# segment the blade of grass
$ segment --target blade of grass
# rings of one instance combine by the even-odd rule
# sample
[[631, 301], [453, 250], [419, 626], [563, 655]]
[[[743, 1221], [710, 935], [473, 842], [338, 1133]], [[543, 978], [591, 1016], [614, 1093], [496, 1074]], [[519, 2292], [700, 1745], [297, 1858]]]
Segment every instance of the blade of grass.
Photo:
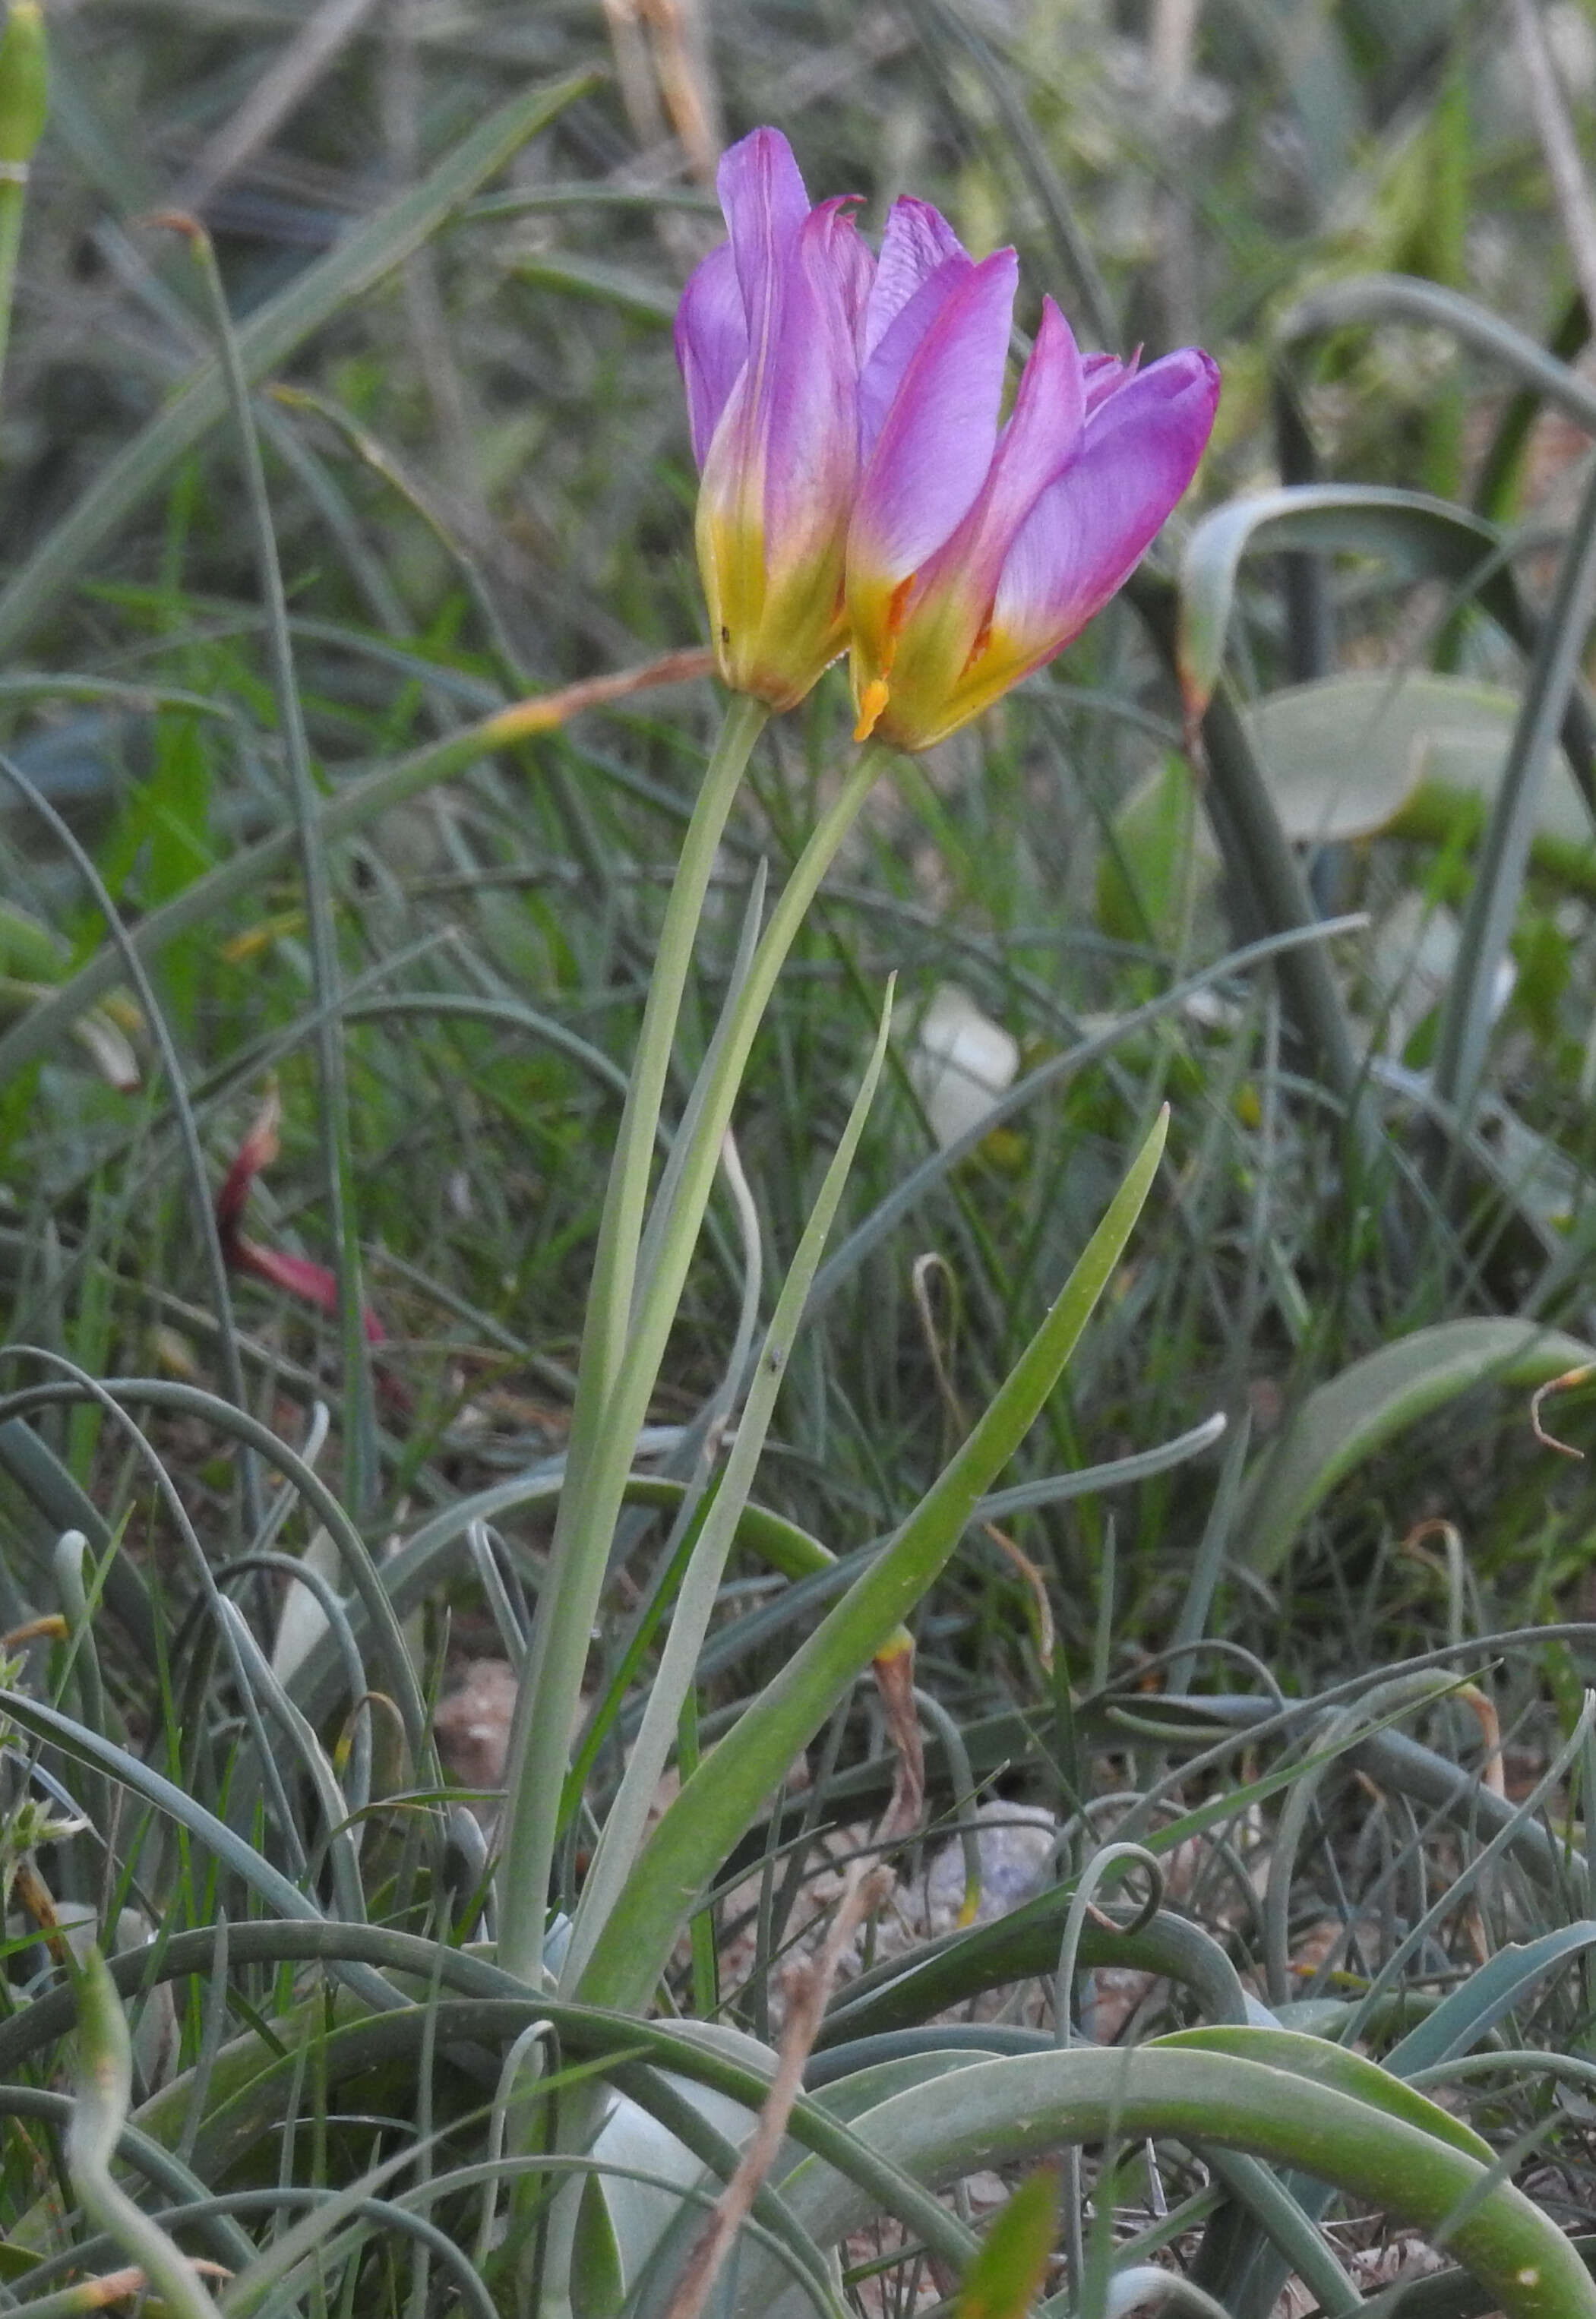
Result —
[[1357, 916], [1324, 920], [1264, 937], [1195, 972], [1045, 1061], [996, 1096], [978, 1122], [912, 1169], [848, 1237], [818, 1274], [809, 1310], [817, 1312], [897, 1224], [996, 1129], [1143, 1028], [1177, 1011], [1191, 998], [1229, 977], [1241, 975], [1267, 961], [1360, 927], [1366, 921]]
[[1596, 435], [1596, 391], [1574, 367], [1548, 352], [1525, 333], [1456, 290], [1412, 275], [1376, 273], [1321, 285], [1290, 308], [1276, 325], [1276, 340], [1285, 347], [1330, 334], [1357, 323], [1409, 322], [1446, 330], [1477, 352], [1510, 369], [1526, 385]]
[[[0, 1398], [0, 1423], [8, 1416], [86, 1398], [97, 1398], [111, 1406], [140, 1405], [181, 1412], [259, 1451], [267, 1463], [293, 1484], [302, 1501], [334, 1541], [370, 1628], [378, 1638], [387, 1685], [398, 1706], [409, 1749], [418, 1768], [435, 1764], [428, 1721], [415, 1673], [383, 1574], [347, 1511], [312, 1467], [246, 1408], [178, 1380], [163, 1378], [74, 1379], [24, 1388]], [[169, 1478], [157, 1465], [158, 1486], [162, 1486], [180, 1530], [187, 1518]], [[203, 1566], [204, 1555], [188, 1525], [190, 1549]]]
[[[654, 685], [690, 681], [709, 673], [709, 654], [694, 650], [668, 654], [637, 667], [573, 684], [501, 708], [467, 728], [347, 781], [316, 805], [313, 836], [323, 849], [403, 802], [464, 772], [486, 756], [555, 729], [577, 714]], [[256, 891], [292, 858], [299, 841], [298, 829], [291, 824], [245, 847], [143, 917], [128, 934], [132, 951], [146, 959], [230, 903]], [[123, 965], [118, 954], [103, 949], [0, 1037], [0, 1084], [46, 1052], [68, 1024], [116, 982]]]
[[374, 1389], [358, 1232], [354, 1157], [342, 1025], [337, 1017], [342, 982], [329, 867], [316, 834], [317, 794], [288, 622], [288, 610], [262, 457], [240, 350], [210, 238], [196, 221], [172, 216], [166, 221], [187, 234], [202, 281], [220, 353], [222, 378], [236, 434], [253, 540], [257, 579], [265, 614], [269, 668], [294, 821], [309, 930], [313, 996], [319, 1017], [314, 1041], [323, 1196], [336, 1276], [345, 1383], [344, 1497], [357, 1519], [369, 1513], [379, 1487]]
[[[397, 267], [454, 215], [507, 160], [595, 84], [591, 70], [525, 92], [497, 109], [417, 185], [353, 233], [250, 319], [239, 334], [239, 356], [246, 376], [255, 383], [294, 352], [309, 337]], [[0, 591], [0, 658], [9, 659], [88, 571], [113, 535], [227, 411], [227, 393], [219, 359], [200, 365], [189, 382], [111, 463]]]
[[1437, 1042], [1434, 1082], [1437, 1096], [1466, 1121], [1475, 1100], [1494, 1014], [1496, 986], [1516, 920], [1542, 790], [1554, 749], [1579, 680], [1583, 653], [1596, 606], [1596, 476], [1592, 471], [1568, 538], [1551, 607], [1543, 621], [1501, 781], [1482, 844], [1453, 973], [1448, 979]]
[[[1494, 2291], [1510, 2319], [1579, 2319], [1596, 2311], [1596, 2286], [1555, 2223], [1514, 2187], [1491, 2179], [1484, 2164], [1433, 2132], [1366, 2098], [1278, 2064], [1286, 2032], [1255, 2033], [1272, 2059], [1240, 2059], [1249, 2033], [1229, 2031], [1235, 2051], [1219, 2053], [1172, 2038], [1128, 2051], [1082, 2048], [971, 2062], [952, 2082], [914, 2089], [884, 2101], [854, 2123], [858, 2134], [924, 2183], [942, 2186], [976, 2164], [1002, 2165], [1071, 2143], [1161, 2135], [1235, 2148], [1276, 2163], [1294, 2164], [1309, 2148], [1317, 2174], [1444, 2242]], [[798, 2221], [823, 2244], [832, 2245], [866, 2219], [866, 2202], [848, 2182], [810, 2160], [785, 2178], [783, 2194]], [[742, 2278], [741, 2312], [757, 2310], [764, 2283], [751, 2265]], [[1303, 2050], [1319, 2041], [1289, 2039]]]
[[48, 110], [47, 45], [43, 15], [37, 0], [11, 0], [0, 44], [0, 374], [4, 374], [31, 166], [45, 126]]
[[[247, 1396], [229, 1280], [198, 1127], [173, 1032], [134, 941], [94, 863], [63, 817], [9, 757], [0, 754], [0, 773], [16, 788], [72, 863], [112, 936], [109, 955], [131, 982], [167, 1081], [188, 1180], [190, 1227], [197, 1235], [205, 1261], [210, 1293], [217, 1322], [223, 1376], [230, 1397], [242, 1406]], [[257, 1529], [262, 1516], [260, 1475], [253, 1455], [247, 1455], [241, 1465], [243, 1501], [248, 1526]]]
[[714, 1612], [725, 1567], [749, 1497], [801, 1314], [851, 1169], [881, 1073], [890, 1029], [893, 984], [889, 982], [874, 1048], [776, 1304], [718, 1490], [689, 1566], [627, 1766], [583, 1887], [561, 1975], [562, 1990], [576, 1990], [591, 1954], [629, 1877], [675, 1733], [681, 1705], [697, 1679], [699, 1656]]
[[131, 2095], [131, 2048], [122, 2005], [97, 1950], [90, 1948], [79, 1974], [79, 2076], [66, 2145], [68, 2168], [86, 2215], [96, 2226], [113, 2235], [158, 2294], [174, 2319], [218, 2319], [217, 2308], [194, 2267], [166, 2233], [142, 2211], [113, 2177], [111, 2165], [127, 2117]]
[[582, 2000], [634, 2009], [645, 2001], [692, 1905], [797, 1755], [951, 1557], [977, 1502], [1025, 1434], [1061, 1373], [1118, 1261], [1151, 1186], [1168, 1126], [1163, 1112], [1062, 1291], [996, 1398], [950, 1465], [880, 1555], [763, 1692], [669, 1807], [638, 1859], [626, 1891], [605, 1926], [579, 1986]]

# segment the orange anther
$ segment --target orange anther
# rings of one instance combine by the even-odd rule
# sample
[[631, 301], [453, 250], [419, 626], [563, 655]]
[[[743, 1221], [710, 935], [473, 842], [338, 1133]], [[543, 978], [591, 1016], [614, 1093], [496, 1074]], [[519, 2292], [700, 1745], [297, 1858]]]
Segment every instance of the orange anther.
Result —
[[889, 687], [881, 678], [875, 678], [866, 684], [859, 702], [859, 716], [853, 735], [855, 743], [862, 743], [870, 738], [889, 699]]

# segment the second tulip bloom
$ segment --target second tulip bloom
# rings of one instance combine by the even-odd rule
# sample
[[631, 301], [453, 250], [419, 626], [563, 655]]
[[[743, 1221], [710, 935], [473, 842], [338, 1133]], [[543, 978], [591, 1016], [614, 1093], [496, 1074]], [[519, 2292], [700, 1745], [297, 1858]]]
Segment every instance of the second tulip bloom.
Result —
[[1124, 581], [1190, 482], [1211, 431], [1220, 386], [1217, 366], [1198, 349], [1182, 350], [1138, 373], [1105, 355], [1080, 356], [1066, 321], [1050, 299], [1007, 423], [999, 423], [1018, 262], [1010, 249], [974, 262], [936, 210], [911, 198], [895, 203], [875, 260], [837, 201], [811, 209], [785, 139], [763, 128], [726, 155], [718, 181], [731, 239], [699, 266], [684, 293], [676, 330], [701, 484], [699, 551], [723, 677], [780, 708], [792, 705], [844, 645], [850, 652], [860, 739], [872, 733], [910, 750], [943, 738], [1063, 648]]

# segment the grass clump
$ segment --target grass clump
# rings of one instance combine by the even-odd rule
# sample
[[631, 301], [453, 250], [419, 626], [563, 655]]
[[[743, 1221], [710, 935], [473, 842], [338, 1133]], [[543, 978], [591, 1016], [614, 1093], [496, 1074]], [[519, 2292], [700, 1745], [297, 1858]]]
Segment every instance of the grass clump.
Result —
[[[32, 2319], [147, 2294], [185, 2311], [445, 2311], [921, 2310], [952, 2295], [987, 2215], [1040, 2155], [1063, 2152], [1059, 2246], [1011, 2303], [1104, 2314], [1156, 2291], [1198, 2311], [1589, 2309], [1591, 1628], [1582, 1447], [1590, 1349], [1591, 892], [1586, 332], [1534, 14], [1345, 7], [1306, 32], [1286, 10], [836, 11], [284, 17], [96, 1], [50, 24], [51, 112], [28, 192], [0, 429], [0, 1625], [7, 1630], [3, 2277]], [[1092, 345], [1212, 346], [1227, 390], [1201, 485], [1135, 582], [1062, 658], [925, 756], [860, 769], [839, 675], [773, 722], [716, 699], [690, 546], [694, 483], [667, 331], [684, 276], [720, 232], [708, 189], [722, 142], [780, 119], [816, 186], [934, 196], [978, 249], [1009, 239]], [[439, 1759], [434, 1716], [464, 1672], [473, 1709], [475, 1755]]]

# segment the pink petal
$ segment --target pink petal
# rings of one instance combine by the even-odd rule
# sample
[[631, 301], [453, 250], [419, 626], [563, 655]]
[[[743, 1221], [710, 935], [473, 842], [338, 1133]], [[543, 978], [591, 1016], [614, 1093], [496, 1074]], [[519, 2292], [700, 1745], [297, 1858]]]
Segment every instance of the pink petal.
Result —
[[807, 192], [787, 139], [772, 128], [759, 128], [724, 154], [717, 171], [717, 189], [727, 224], [736, 275], [742, 293], [751, 356], [757, 364], [765, 343], [779, 278], [791, 254], [809, 208]]
[[1083, 365], [1086, 382], [1087, 407], [1088, 414], [1097, 409], [1137, 374], [1140, 356], [1133, 356], [1128, 365], [1108, 353], [1095, 352], [1084, 357]]
[[975, 266], [951, 289], [906, 365], [864, 477], [850, 536], [850, 557], [867, 585], [896, 584], [911, 574], [949, 536], [968, 511], [986, 480], [996, 443], [1017, 265], [1014, 252], [1004, 249]]
[[733, 249], [728, 241], [709, 253], [690, 275], [678, 309], [674, 330], [676, 354], [685, 386], [693, 452], [701, 470], [714, 433], [748, 353], [748, 333]]
[[865, 316], [878, 270], [878, 259], [858, 231], [852, 213], [859, 197], [848, 196], [843, 203], [833, 203], [822, 205], [825, 210], [837, 210], [848, 230], [835, 233], [830, 247], [831, 258], [837, 274], [841, 292], [851, 320], [856, 344], [861, 340]]
[[1033, 667], [1063, 647], [1126, 579], [1192, 480], [1211, 432], [1220, 389], [1219, 369], [1204, 353], [1190, 348], [1166, 357], [1118, 389], [1091, 419], [1078, 458], [1042, 493], [1014, 540], [1003, 571], [993, 614], [993, 639]]
[[868, 258], [842, 199], [820, 205], [806, 218], [783, 274], [762, 410], [756, 422], [762, 436], [766, 553], [775, 563], [792, 564], [811, 555], [817, 538], [841, 539], [856, 478], [856, 325], [860, 298], [867, 282]]
[[830, 493], [829, 523], [838, 522], [836, 495], [852, 488], [854, 460], [855, 346], [859, 316], [869, 290], [870, 266], [842, 196], [811, 210], [789, 147], [778, 131], [762, 128], [723, 157], [717, 178], [745, 323], [745, 360], [728, 382], [714, 432], [713, 474], [705, 442], [706, 489], [727, 509], [761, 504], [768, 530], [783, 526], [795, 555], [802, 544], [790, 529], [795, 510], [803, 523], [813, 516], [817, 498]]
[[1046, 297], [1036, 342], [1021, 380], [1014, 411], [998, 440], [986, 483], [974, 506], [944, 546], [924, 566], [907, 612], [911, 623], [915, 601], [944, 584], [956, 586], [978, 609], [972, 636], [992, 602], [1008, 550], [1039, 498], [1078, 455], [1087, 412], [1087, 381], [1070, 327], [1050, 297]]
[[970, 262], [957, 237], [934, 206], [910, 197], [896, 201], [888, 217], [874, 282], [864, 317], [861, 352], [868, 362], [888, 327], [926, 282], [951, 258]]
[[859, 390], [859, 438], [861, 461], [871, 457], [909, 364], [954, 291], [975, 272], [974, 261], [957, 251], [923, 282], [896, 314], [861, 365]]

